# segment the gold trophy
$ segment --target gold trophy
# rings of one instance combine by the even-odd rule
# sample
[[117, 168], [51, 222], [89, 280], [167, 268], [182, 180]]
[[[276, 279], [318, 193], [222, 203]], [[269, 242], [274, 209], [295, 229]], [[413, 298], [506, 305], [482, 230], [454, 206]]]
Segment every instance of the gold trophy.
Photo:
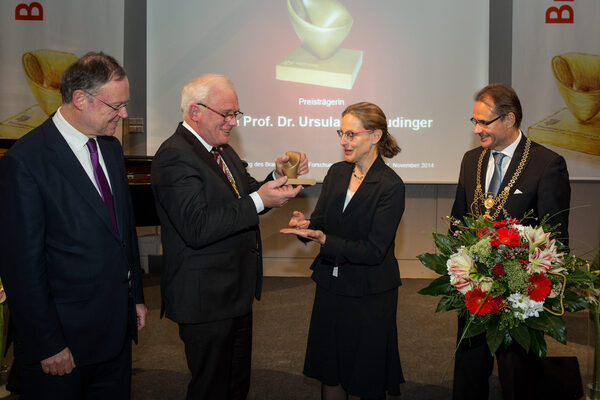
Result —
[[31, 106], [23, 111], [0, 122], [0, 137], [5, 138], [18, 139], [32, 129], [43, 123], [62, 103], [60, 91], [60, 86], [63, 72], [78, 58], [72, 53], [48, 49], [39, 49], [31, 52], [24, 53], [21, 60], [26, 79], [33, 95], [38, 103]]
[[528, 129], [528, 136], [533, 140], [558, 146], [564, 148], [594, 155], [600, 155], [600, 118], [598, 114], [600, 110], [600, 55], [575, 52], [571, 52], [554, 56], [551, 65], [556, 85], [567, 107], [560, 110]]
[[300, 159], [300, 153], [295, 151], [288, 151], [284, 154], [289, 157], [288, 161], [284, 162], [282, 165], [282, 170], [284, 174], [288, 177], [286, 184], [295, 185], [314, 185], [317, 181], [314, 179], [298, 179], [298, 172], [297, 172]]
[[287, 9], [292, 26], [303, 44], [297, 48], [276, 66], [276, 79], [280, 80], [346, 89], [352, 88], [362, 63], [362, 51], [338, 48], [348, 34], [353, 24], [352, 17], [345, 7], [337, 0], [287, 0]]
[[60, 86], [63, 72], [72, 64], [77, 61], [77, 57], [71, 53], [54, 50], [41, 49], [23, 54], [22, 59], [22, 64], [27, 81], [33, 94], [41, 107], [48, 116], [55, 112], [61, 104]]

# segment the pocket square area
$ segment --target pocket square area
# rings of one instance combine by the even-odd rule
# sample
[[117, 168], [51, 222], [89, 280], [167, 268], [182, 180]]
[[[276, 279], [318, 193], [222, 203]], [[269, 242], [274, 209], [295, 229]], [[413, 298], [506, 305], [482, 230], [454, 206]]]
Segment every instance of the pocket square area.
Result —
[[523, 192], [521, 190], [517, 189], [514, 191], [514, 194], [522, 194]]

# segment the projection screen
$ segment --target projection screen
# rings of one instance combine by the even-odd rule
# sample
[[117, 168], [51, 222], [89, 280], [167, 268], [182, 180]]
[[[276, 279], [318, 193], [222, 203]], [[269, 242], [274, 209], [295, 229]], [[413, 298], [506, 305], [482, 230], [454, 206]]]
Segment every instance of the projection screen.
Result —
[[205, 73], [219, 73], [228, 76], [234, 84], [244, 116], [233, 133], [231, 144], [248, 164], [250, 173], [260, 180], [273, 168], [275, 158], [288, 150], [305, 151], [310, 159], [310, 177], [322, 181], [329, 166], [343, 158], [336, 131], [340, 125], [340, 115], [346, 106], [363, 100], [378, 104], [386, 114], [390, 133], [394, 135], [402, 149], [400, 154], [387, 161], [407, 183], [456, 183], [461, 157], [465, 151], [477, 145], [470, 121], [474, 93], [488, 82], [489, 6], [488, 1], [472, 0], [449, 1], [443, 0], [413, 1], [383, 0], [267, 0], [212, 2], [191, 1], [171, 2], [148, 0], [147, 44], [148, 66], [147, 76], [148, 154], [154, 154], [162, 142], [173, 133], [182, 117], [179, 107], [181, 89], [189, 81]]

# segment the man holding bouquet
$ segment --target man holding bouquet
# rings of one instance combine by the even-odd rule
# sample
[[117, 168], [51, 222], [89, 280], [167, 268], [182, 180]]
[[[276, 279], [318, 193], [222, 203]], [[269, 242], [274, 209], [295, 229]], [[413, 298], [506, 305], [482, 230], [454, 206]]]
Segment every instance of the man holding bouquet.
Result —
[[[451, 215], [459, 219], [470, 213], [476, 216], [485, 216], [495, 220], [504, 219], [504, 210], [511, 217], [521, 219], [527, 212], [532, 211], [528, 218], [540, 220], [549, 214], [547, 223], [554, 225], [560, 234], [557, 239], [568, 245], [568, 223], [570, 196], [569, 176], [564, 158], [556, 153], [528, 139], [519, 128], [522, 117], [522, 110], [519, 99], [512, 88], [503, 84], [489, 84], [476, 94], [471, 121], [474, 125], [473, 133], [479, 136], [481, 146], [467, 152], [463, 157], [457, 189]], [[453, 400], [474, 399], [487, 399], [489, 388], [488, 380], [492, 372], [494, 357], [487, 346], [485, 334], [463, 340], [456, 353], [454, 373]], [[496, 353], [502, 390], [504, 399], [535, 399], [535, 371], [540, 371], [538, 357], [528, 353], [516, 343], [507, 348], [501, 347]], [[458, 338], [461, 337], [466, 321], [459, 318]]]

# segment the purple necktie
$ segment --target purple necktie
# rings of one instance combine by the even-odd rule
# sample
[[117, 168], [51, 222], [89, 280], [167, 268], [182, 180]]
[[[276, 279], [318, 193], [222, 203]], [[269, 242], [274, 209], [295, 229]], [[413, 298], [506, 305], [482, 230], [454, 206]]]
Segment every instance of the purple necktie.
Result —
[[98, 153], [96, 139], [90, 139], [86, 144], [89, 149], [95, 179], [101, 192], [101, 196], [109, 212], [116, 233], [118, 234], [118, 228], [117, 226], [114, 208], [113, 198], [109, 184], [101, 166], [100, 166]]

